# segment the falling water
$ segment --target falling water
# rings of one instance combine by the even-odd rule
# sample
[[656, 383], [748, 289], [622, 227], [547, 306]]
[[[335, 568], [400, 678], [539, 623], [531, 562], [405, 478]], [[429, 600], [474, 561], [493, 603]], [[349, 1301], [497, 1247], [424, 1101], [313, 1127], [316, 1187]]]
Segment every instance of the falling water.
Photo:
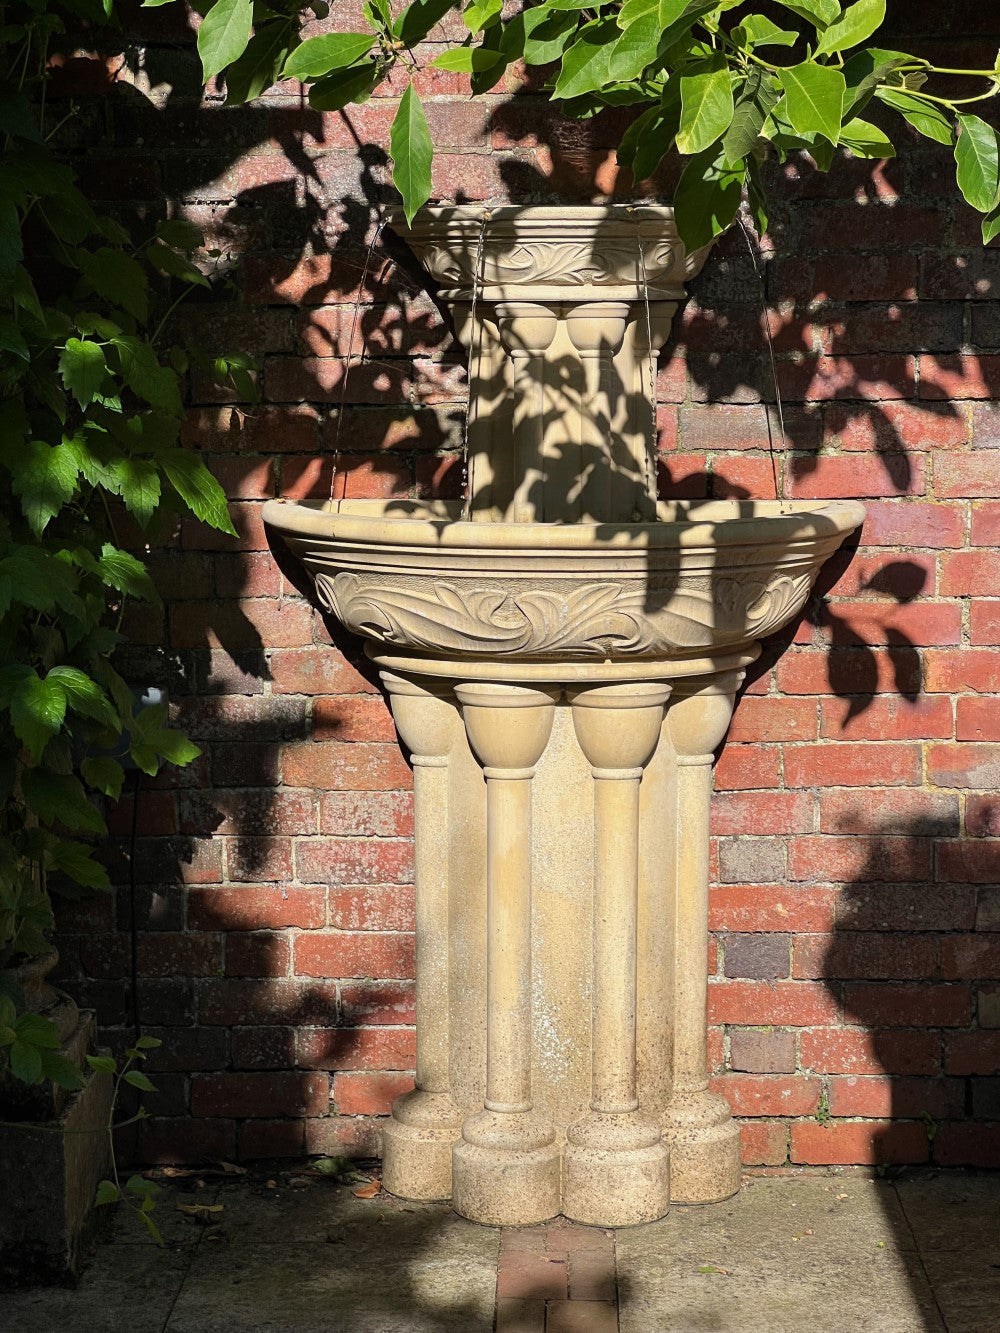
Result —
[[654, 519], [655, 519], [658, 488], [657, 483], [657, 393], [656, 374], [657, 358], [654, 348], [648, 284], [640, 225], [637, 235], [639, 272], [643, 295], [649, 360], [651, 425], [645, 457], [646, 471], [645, 481], [647, 494], [652, 502]]
[[[380, 218], [367, 250], [354, 306], [348, 344], [346, 362], [342, 378], [335, 435], [329, 498], [331, 505], [335, 503], [338, 510], [341, 498], [346, 498], [346, 477], [344, 488], [345, 496], [335, 499], [334, 493], [340, 458], [340, 442], [348, 381], [354, 353], [354, 342], [358, 319], [372, 258], [386, 223], [386, 218]], [[358, 356], [360, 361], [365, 360], [365, 349], [363, 344]]]
[[[767, 343], [781, 437], [783, 447], [786, 438], [783, 411], [783, 406], [777, 374], [777, 368], [763, 278], [758, 259], [759, 239], [752, 240], [750, 230], [741, 218], [737, 218], [753, 265], [758, 284], [760, 299], [760, 307]], [[774, 441], [770, 411], [765, 400], [763, 406], [767, 427], [770, 458], [775, 496], [782, 513], [787, 512]]]
[[484, 284], [483, 268], [485, 240], [487, 224], [493, 214], [488, 210], [484, 210], [481, 221], [473, 273], [468, 353], [467, 377], [469, 396], [463, 427], [461, 488], [463, 498], [462, 521], [470, 520], [473, 489], [473, 481], [469, 447], [470, 425], [476, 402], [474, 391], [473, 371], [476, 343], [476, 312], [479, 288]]

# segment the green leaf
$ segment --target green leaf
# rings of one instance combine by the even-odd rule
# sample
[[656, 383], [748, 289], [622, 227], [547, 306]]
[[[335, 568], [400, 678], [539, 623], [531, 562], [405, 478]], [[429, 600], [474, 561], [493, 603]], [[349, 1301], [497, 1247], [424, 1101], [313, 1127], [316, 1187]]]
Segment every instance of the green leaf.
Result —
[[390, 132], [390, 154], [393, 160], [393, 181], [402, 196], [406, 220], [410, 224], [416, 212], [429, 199], [432, 187], [431, 174], [433, 145], [421, 103], [410, 83], [401, 98]]
[[143, 1073], [137, 1070], [131, 1070], [124, 1075], [124, 1081], [130, 1085], [142, 1091], [149, 1092], [157, 1092], [155, 1084]]
[[67, 340], [59, 358], [59, 368], [63, 384], [74, 396], [82, 408], [88, 406], [100, 389], [107, 372], [107, 367], [103, 349], [95, 343], [72, 337]]
[[149, 1050], [156, 1049], [162, 1046], [162, 1040], [147, 1035], [143, 1035], [136, 1039], [135, 1045], [138, 1050]]
[[14, 1026], [17, 1039], [41, 1049], [54, 1050], [60, 1046], [59, 1032], [54, 1023], [44, 1015], [39, 1013], [30, 1012], [24, 1014], [17, 1019]]
[[783, 29], [761, 14], [752, 14], [740, 20], [740, 25], [745, 31], [751, 46], [792, 46], [798, 39], [799, 34], [793, 30]]
[[145, 567], [138, 559], [127, 552], [105, 543], [98, 563], [103, 582], [120, 591], [143, 600], [155, 602], [159, 600], [157, 591]]
[[215, 529], [233, 536], [238, 535], [232, 523], [222, 488], [202, 462], [192, 453], [183, 449], [172, 449], [164, 452], [161, 458], [162, 468], [171, 484], [197, 518]]
[[[117, 355], [120, 373], [128, 387], [152, 405], [178, 416], [182, 414], [182, 404], [176, 371], [161, 365], [153, 347], [142, 339], [131, 335], [117, 334], [110, 339]], [[189, 261], [162, 245], [149, 248], [160, 255], [172, 257], [170, 268], [174, 264], [187, 265]], [[207, 280], [203, 280], [203, 285], [207, 286]]]
[[875, 126], [861, 119], [855, 118], [846, 123], [842, 128], [840, 138], [841, 145], [849, 149], [856, 156], [866, 158], [884, 158], [893, 156], [895, 152], [894, 146], [887, 136]]
[[6, 352], [26, 362], [30, 362], [31, 354], [28, 345], [16, 322], [7, 316], [0, 315], [0, 352]]
[[12, 485], [14, 491], [20, 498], [22, 510], [33, 531], [38, 535], [42, 533], [50, 520], [69, 502], [75, 491], [78, 472], [74, 451], [62, 443], [52, 446], [36, 439], [15, 452], [9, 463], [13, 476]]
[[365, 102], [381, 78], [375, 63], [336, 72], [312, 84], [309, 89], [309, 105], [314, 109], [322, 111], [340, 110], [348, 104]]
[[681, 110], [677, 98], [649, 109], [631, 124], [623, 137], [618, 150], [618, 161], [630, 170], [637, 181], [649, 179], [675, 139]]
[[207, 84], [220, 72], [239, 58], [247, 47], [251, 33], [253, 13], [252, 0], [216, 0], [215, 4], [208, 10], [198, 30], [197, 47], [202, 64], [203, 82]]
[[503, 0], [470, 0], [462, 15], [463, 21], [470, 32], [474, 35], [490, 24], [501, 12], [503, 5]]
[[985, 216], [982, 221], [982, 231], [984, 244], [988, 244], [998, 235], [1000, 235], [1000, 205], [998, 205]]
[[823, 134], [835, 145], [838, 140], [846, 88], [844, 76], [839, 70], [807, 61], [798, 65], [780, 69], [779, 76], [785, 91], [785, 106], [790, 124], [800, 134]]
[[108, 757], [88, 757], [81, 762], [80, 769], [84, 781], [91, 787], [105, 795], [117, 800], [120, 796], [124, 780], [124, 771], [120, 763]]
[[23, 245], [21, 233], [21, 218], [17, 207], [13, 201], [0, 197], [0, 277], [10, 277], [23, 257]]
[[88, 888], [109, 892], [111, 886], [106, 868], [95, 860], [89, 850], [79, 843], [61, 839], [53, 842], [49, 849], [49, 859], [53, 868], [62, 872], [76, 883]]
[[955, 135], [952, 123], [939, 107], [904, 89], [880, 87], [874, 93], [879, 99], [900, 113], [909, 124], [925, 137], [950, 146], [954, 143]]
[[478, 47], [463, 46], [449, 49], [441, 53], [430, 62], [430, 67], [466, 73], [489, 69], [501, 59], [499, 51]]
[[884, 23], [886, 10], [885, 0], [857, 0], [843, 12], [842, 16], [830, 25], [823, 34], [815, 50], [816, 55], [837, 53], [866, 41]]
[[99, 813], [87, 798], [85, 791], [79, 780], [69, 774], [56, 774], [41, 768], [33, 768], [25, 771], [21, 782], [25, 801], [45, 825], [60, 823], [71, 832], [107, 833], [106, 826]]
[[554, 97], [569, 99], [602, 87], [610, 81], [610, 68], [611, 50], [622, 34], [613, 18], [606, 18], [589, 23], [579, 31], [577, 39], [565, 52], [554, 90]]
[[800, 17], [813, 24], [819, 31], [823, 30], [837, 19], [840, 13], [840, 5], [837, 0], [776, 0], [782, 6]]
[[682, 240], [689, 254], [710, 242], [731, 224], [740, 206], [744, 176], [742, 163], [736, 168], [727, 166], [721, 153], [717, 154], [714, 146], [689, 160], [680, 178], [674, 197], [675, 220]]
[[11, 291], [14, 303], [40, 324], [45, 323], [45, 316], [32, 279], [26, 268], [19, 264], [14, 271], [12, 282]]
[[435, 26], [442, 20], [444, 16], [455, 8], [455, 0], [416, 0], [401, 12], [392, 25], [392, 33], [407, 46], [411, 47], [424, 40]]
[[751, 153], [761, 133], [764, 122], [777, 102], [779, 95], [772, 78], [759, 67], [752, 67], [736, 101], [732, 122], [723, 139], [723, 146], [726, 162], [733, 166]]
[[41, 1082], [43, 1078], [41, 1053], [35, 1045], [29, 1045], [18, 1039], [9, 1048], [10, 1069], [15, 1078], [29, 1085], [35, 1085]]
[[720, 56], [701, 65], [692, 66], [699, 72], [681, 77], [681, 117], [676, 146], [684, 155], [692, 155], [706, 149], [724, 134], [731, 124], [734, 113], [734, 103], [728, 63]]
[[81, 271], [93, 290], [110, 304], [125, 310], [141, 323], [146, 321], [148, 314], [148, 286], [146, 274], [138, 261], [118, 247], [102, 247], [94, 252], [79, 250], [75, 254]]
[[41, 1056], [43, 1077], [48, 1079], [58, 1086], [70, 1091], [76, 1091], [83, 1087], [84, 1081], [77, 1067], [65, 1056], [55, 1051], [42, 1051]]
[[[102, 1180], [98, 1185], [94, 1202], [97, 1207], [119, 1202], [121, 1197], [119, 1188], [110, 1180]], [[164, 3], [168, 0], [144, 0], [144, 8], [153, 3]]]
[[66, 665], [60, 665], [50, 669], [45, 680], [57, 683], [63, 690], [69, 707], [81, 715], [95, 720], [116, 731], [120, 731], [120, 721], [100, 686], [80, 669]]
[[281, 72], [281, 78], [293, 78], [303, 81], [316, 80], [334, 70], [346, 69], [366, 55], [371, 48], [374, 40], [371, 33], [347, 32], [336, 32], [308, 38], [290, 56]]
[[18, 686], [10, 705], [11, 720], [16, 735], [27, 748], [33, 759], [37, 762], [47, 742], [62, 726], [66, 709], [66, 695], [59, 683], [40, 679], [35, 670], [30, 670]]
[[957, 117], [961, 131], [954, 150], [957, 167], [957, 182], [967, 202], [979, 212], [988, 213], [994, 208], [1000, 195], [1000, 156], [997, 132], [976, 115], [961, 112]]
[[92, 1055], [88, 1054], [86, 1057], [87, 1064], [94, 1072], [112, 1074], [117, 1073], [117, 1064], [114, 1058], [108, 1056]]
[[149, 521], [159, 502], [161, 489], [158, 469], [150, 459], [139, 457], [117, 459], [111, 464], [118, 491], [125, 506], [144, 528]]
[[544, 6], [527, 8], [523, 13], [523, 57], [527, 65], [546, 64], [559, 59], [577, 28], [578, 15], [568, 11], [552, 13]]
[[209, 280], [190, 259], [165, 244], [155, 243], [146, 248], [145, 257], [155, 269], [166, 276], [174, 277], [186, 282], [206, 288], [210, 288]]
[[[129, 1193], [143, 1199], [153, 1199], [159, 1192], [159, 1187], [155, 1182], [147, 1180], [139, 1173], [135, 1173], [126, 1181], [125, 1189]], [[126, 1082], [131, 1082], [128, 1073], [124, 1076]]]
[[[239, 105], [252, 101], [280, 80], [280, 73], [297, 39], [292, 24], [285, 18], [261, 25], [251, 39], [245, 51], [226, 71], [226, 105]], [[164, 236], [168, 243], [177, 244]]]
[[185, 251], [191, 252], [204, 245], [205, 239], [203, 230], [188, 219], [178, 217], [159, 221], [155, 229], [157, 237], [166, 244]]

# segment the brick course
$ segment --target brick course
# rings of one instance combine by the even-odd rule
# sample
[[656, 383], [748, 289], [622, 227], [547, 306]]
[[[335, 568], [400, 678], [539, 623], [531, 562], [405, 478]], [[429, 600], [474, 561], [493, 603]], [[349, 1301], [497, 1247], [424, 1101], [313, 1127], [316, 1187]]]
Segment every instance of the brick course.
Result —
[[[983, 253], [955, 191], [946, 149], [899, 130], [899, 160], [841, 163], [827, 176], [793, 163], [763, 249], [787, 432], [779, 439], [755, 282], [740, 236], [725, 236], [693, 287], [657, 376], [664, 494], [771, 497], [768, 411], [787, 495], [864, 497], [869, 513], [856, 550], [831, 561], [801, 623], [755, 666], [715, 771], [710, 1028], [715, 1085], [734, 1099], [748, 1165], [926, 1161], [998, 1166], [1000, 1102], [1000, 583], [997, 246]], [[234, 280], [229, 294], [177, 317], [213, 351], [242, 348], [255, 355], [264, 400], [253, 408], [193, 377], [185, 440], [202, 452], [231, 497], [238, 540], [188, 522], [151, 561], [167, 610], [140, 608], [131, 622], [133, 674], [165, 673], [182, 721], [206, 752], [196, 766], [143, 785], [138, 814], [139, 997], [145, 1026], [162, 1038], [163, 1093], [139, 1145], [148, 1160], [378, 1151], [378, 1118], [413, 1078], [412, 779], [360, 646], [312, 609], [295, 570], [271, 557], [258, 512], [263, 496], [457, 494], [464, 375], [460, 348], [410, 271], [379, 253], [362, 279], [375, 201], [391, 197], [381, 154], [358, 155], [355, 136], [384, 139], [400, 80], [343, 114], [303, 111], [295, 84], [281, 84], [248, 109], [198, 104], [194, 49], [173, 32], [128, 68], [159, 68], [168, 83], [120, 70], [120, 90], [76, 60], [70, 94], [103, 99], [106, 137], [81, 144], [86, 189], [118, 211], [164, 201], [207, 228]], [[572, 199], [614, 188], [614, 117], [560, 124], [511, 71], [492, 96], [470, 105], [466, 78], [422, 63], [417, 77], [442, 154], [434, 177], [442, 197]], [[80, 1001], [96, 1005], [111, 1040], [128, 1036], [128, 894], [114, 904], [68, 905], [62, 919], [62, 969]], [[127, 884], [128, 800], [110, 814], [114, 874]], [[341, 396], [356, 298], [361, 299], [353, 350], [368, 349]], [[1000, 29], [987, 15], [981, 49], [994, 53]]]

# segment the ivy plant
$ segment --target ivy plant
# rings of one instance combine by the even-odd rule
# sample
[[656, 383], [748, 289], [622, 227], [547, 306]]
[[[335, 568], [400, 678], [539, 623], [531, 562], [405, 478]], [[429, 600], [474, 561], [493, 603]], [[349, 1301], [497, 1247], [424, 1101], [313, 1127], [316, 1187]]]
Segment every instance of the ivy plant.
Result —
[[[188, 512], [221, 531], [234, 533], [221, 488], [197, 456], [179, 445], [184, 383], [191, 352], [169, 341], [170, 311], [188, 289], [209, 286], [201, 233], [183, 218], [162, 219], [134, 237], [119, 221], [96, 212], [58, 152], [58, 126], [45, 111], [48, 45], [83, 18], [97, 25], [114, 16], [103, 0], [17, 0], [4, 5], [0, 36], [0, 741], [0, 1065], [29, 1085], [47, 1079], [74, 1088], [80, 1075], [58, 1052], [58, 1035], [45, 1016], [26, 1012], [15, 965], [44, 953], [53, 921], [51, 890], [78, 893], [111, 888], [93, 842], [107, 833], [101, 801], [120, 796], [127, 764], [154, 775], [163, 763], [188, 764], [200, 750], [169, 723], [164, 706], [142, 709], [114, 665], [127, 599], [156, 602], [156, 587], [138, 554], [159, 515]], [[248, 392], [249, 366], [239, 357], [219, 362], [218, 371]]]
[[[544, 90], [566, 117], [590, 118], [606, 107], [633, 106], [637, 113], [618, 147], [618, 159], [640, 182], [650, 177], [666, 154], [676, 151], [685, 161], [673, 201], [681, 237], [692, 250], [711, 241], [731, 224], [745, 194], [762, 229], [767, 224], [764, 160], [805, 150], [822, 172], [829, 169], [839, 148], [866, 159], [892, 156], [893, 142], [868, 114], [880, 105], [930, 139], [953, 146], [959, 188], [970, 205], [983, 214], [982, 233], [987, 242], [1000, 232], [1000, 149], [996, 131], [967, 107], [1000, 91], [1000, 55], [989, 69], [952, 70], [876, 43], [886, 15], [886, 0], [558, 0], [530, 1], [516, 12], [499, 0], [414, 0], [393, 16], [388, 0], [364, 0], [365, 30], [300, 37], [305, 21], [328, 16], [325, 0], [297, 12], [258, 0], [213, 0], [197, 33], [205, 81], [224, 73], [229, 103], [247, 102], [280, 78], [295, 78], [308, 85], [310, 105], [322, 111], [365, 101], [396, 67], [417, 69], [413, 50], [450, 10], [460, 11], [468, 35], [451, 43], [430, 64], [470, 75], [473, 95], [493, 90], [513, 62], [545, 68]], [[387, 144], [407, 219], [431, 196], [433, 145], [423, 108], [412, 82], [406, 84]], [[967, 96], [944, 95], [938, 77], [959, 74], [976, 81]], [[148, 7], [173, 0], [144, 0]]]

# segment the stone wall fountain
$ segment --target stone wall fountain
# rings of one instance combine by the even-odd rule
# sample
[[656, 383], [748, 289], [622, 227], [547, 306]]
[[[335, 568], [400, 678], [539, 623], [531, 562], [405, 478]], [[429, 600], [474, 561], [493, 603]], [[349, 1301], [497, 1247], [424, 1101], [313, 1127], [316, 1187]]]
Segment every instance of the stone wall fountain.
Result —
[[384, 1185], [415, 1200], [448, 1198], [470, 1219], [496, 1225], [533, 1223], [560, 1213], [584, 1223], [613, 1227], [658, 1219], [671, 1202], [720, 1201], [740, 1186], [739, 1133], [724, 1098], [708, 1091], [706, 1023], [709, 814], [713, 752], [725, 736], [739, 685], [762, 640], [798, 614], [824, 561], [864, 518], [855, 502], [656, 502], [652, 419], [654, 362], [684, 289], [706, 254], [685, 256], [668, 208], [453, 208], [425, 209], [411, 228], [397, 227], [437, 282], [471, 356], [466, 502], [269, 503], [264, 518], [309, 569], [321, 604], [364, 640], [389, 695], [399, 734], [413, 760], [416, 816], [417, 1052], [416, 1089], [397, 1100], [384, 1134]]

